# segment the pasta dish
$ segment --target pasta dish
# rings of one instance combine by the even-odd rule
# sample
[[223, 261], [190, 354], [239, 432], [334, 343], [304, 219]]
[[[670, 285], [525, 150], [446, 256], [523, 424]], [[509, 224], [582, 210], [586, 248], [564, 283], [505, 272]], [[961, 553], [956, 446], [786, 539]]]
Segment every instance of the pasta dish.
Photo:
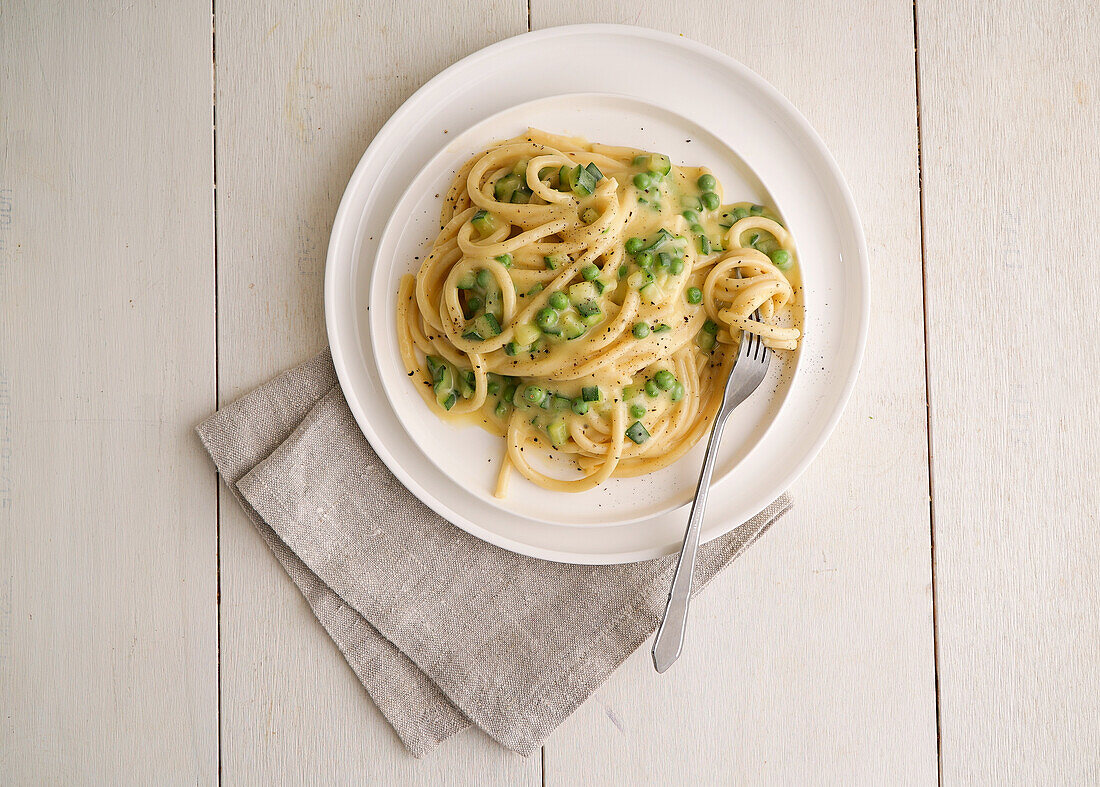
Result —
[[504, 458], [494, 494], [504, 498], [513, 470], [548, 490], [580, 492], [613, 478], [643, 475], [674, 463], [706, 433], [719, 406], [742, 332], [757, 334], [769, 348], [793, 351], [801, 340], [794, 309], [800, 296], [793, 241], [776, 212], [748, 202], [724, 203], [720, 183], [704, 168], [674, 165], [667, 156], [635, 148], [613, 147], [534, 130], [487, 148], [460, 168], [443, 203], [438, 237], [416, 273], [401, 279], [396, 323], [401, 354], [411, 381], [440, 416], [467, 419], [504, 438]]

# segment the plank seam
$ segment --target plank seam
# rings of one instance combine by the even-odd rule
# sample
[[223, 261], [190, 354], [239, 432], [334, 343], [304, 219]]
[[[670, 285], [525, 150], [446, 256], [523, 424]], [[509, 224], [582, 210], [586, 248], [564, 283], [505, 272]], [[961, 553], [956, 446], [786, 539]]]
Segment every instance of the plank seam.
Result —
[[917, 137], [918, 200], [919, 212], [922, 285], [922, 313], [924, 337], [924, 369], [925, 377], [929, 515], [931, 589], [932, 595], [933, 653], [935, 693], [937, 764], [937, 783], [943, 787], [942, 723], [941, 714], [939, 654], [936, 567], [935, 530], [936, 521], [934, 488], [932, 408], [929, 337], [927, 251], [925, 228], [925, 197], [923, 187], [923, 145], [921, 117], [921, 87], [919, 49], [918, 0], [913, 0], [914, 65]]
[[[212, 93], [211, 97], [212, 151], [213, 233], [214, 311], [214, 346], [215, 378], [214, 401], [215, 411], [220, 407], [220, 373], [219, 296], [217, 190], [217, 120], [216, 103], [217, 89], [216, 0], [211, 0]], [[222, 684], [221, 643], [222, 630], [221, 601], [221, 508], [220, 473], [215, 474], [216, 544], [216, 616], [217, 632], [216, 636], [217, 668], [216, 682], [217, 698], [216, 715], [218, 735], [218, 752], [217, 759], [218, 785], [222, 784], [223, 778]]]

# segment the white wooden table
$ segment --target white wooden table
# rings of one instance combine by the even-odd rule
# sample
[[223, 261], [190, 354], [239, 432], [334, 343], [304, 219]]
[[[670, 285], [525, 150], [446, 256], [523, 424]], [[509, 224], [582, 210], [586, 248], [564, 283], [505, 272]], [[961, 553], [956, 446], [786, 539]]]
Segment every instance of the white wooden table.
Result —
[[[0, 784], [76, 783], [681, 784], [980, 784], [1100, 784], [1100, 480], [1097, 241], [1100, 218], [1100, 15], [1094, 2], [800, 2], [489, 0], [459, 8], [444, 0], [399, 3], [362, 0], [108, 1], [0, 4]], [[208, 412], [324, 346], [321, 287], [328, 231], [349, 173], [381, 123], [426, 79], [472, 50], [528, 29], [584, 21], [628, 22], [683, 33], [731, 54], [777, 85], [821, 132], [855, 191], [872, 253], [873, 313], [867, 357], [851, 404], [824, 452], [793, 490], [797, 509], [717, 581], [694, 608], [696, 640], [676, 669], [659, 678], [640, 652], [548, 740], [540, 756], [520, 759], [474, 731], [462, 734], [422, 761], [409, 757], [213, 471], [190, 428]]]

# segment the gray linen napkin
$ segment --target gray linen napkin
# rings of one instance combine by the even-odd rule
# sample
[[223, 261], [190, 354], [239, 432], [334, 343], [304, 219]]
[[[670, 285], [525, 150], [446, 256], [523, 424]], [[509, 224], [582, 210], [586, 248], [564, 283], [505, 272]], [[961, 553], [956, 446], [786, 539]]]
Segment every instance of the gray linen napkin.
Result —
[[[472, 722], [507, 748], [528, 755], [656, 629], [667, 595], [675, 557], [614, 566], [577, 566], [529, 558], [492, 546], [458, 529], [423, 505], [392, 476], [360, 432], [339, 388], [327, 350], [222, 409], [196, 428], [220, 473], [406, 747], [419, 757]], [[791, 507], [785, 494], [750, 521], [699, 549], [696, 592]]]

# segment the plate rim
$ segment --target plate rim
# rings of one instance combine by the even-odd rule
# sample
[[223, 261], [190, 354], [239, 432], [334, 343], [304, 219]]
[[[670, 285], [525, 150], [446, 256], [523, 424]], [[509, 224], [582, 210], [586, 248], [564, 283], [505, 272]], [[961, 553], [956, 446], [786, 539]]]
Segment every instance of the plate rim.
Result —
[[[851, 218], [857, 256], [854, 279], [861, 297], [850, 367], [840, 386], [833, 410], [823, 422], [820, 433], [787, 475], [786, 488], [795, 482], [822, 450], [846, 409], [863, 363], [870, 321], [870, 265], [865, 233], [851, 188], [823, 139], [799, 109], [767, 80], [736, 59], [705, 44], [686, 37], [644, 27], [618, 24], [575, 24], [527, 32], [498, 41], [472, 53], [448, 66], [419, 87], [381, 126], [361, 156], [346, 185], [334, 219], [327, 250], [324, 289], [325, 324], [332, 360], [341, 389], [360, 430], [390, 471], [418, 499], [442, 517], [452, 522], [450, 510], [419, 484], [380, 442], [350, 382], [347, 351], [337, 324], [337, 259], [346, 242], [345, 233], [356, 237], [361, 217], [349, 216], [363, 180], [381, 145], [387, 142], [393, 128], [413, 112], [418, 99], [457, 70], [476, 66], [480, 61], [527, 42], [553, 38], [604, 33], [663, 42], [719, 63], [731, 70], [786, 111], [797, 123], [830, 175]], [[626, 552], [604, 553], [581, 553], [534, 546], [488, 530], [467, 520], [457, 527], [486, 542], [531, 557], [574, 564], [608, 564], [634, 562], [673, 553], [675, 547], [654, 547]], [[714, 540], [742, 523], [730, 522], [703, 534], [704, 541]], [[354, 219], [354, 231], [348, 224]]]

